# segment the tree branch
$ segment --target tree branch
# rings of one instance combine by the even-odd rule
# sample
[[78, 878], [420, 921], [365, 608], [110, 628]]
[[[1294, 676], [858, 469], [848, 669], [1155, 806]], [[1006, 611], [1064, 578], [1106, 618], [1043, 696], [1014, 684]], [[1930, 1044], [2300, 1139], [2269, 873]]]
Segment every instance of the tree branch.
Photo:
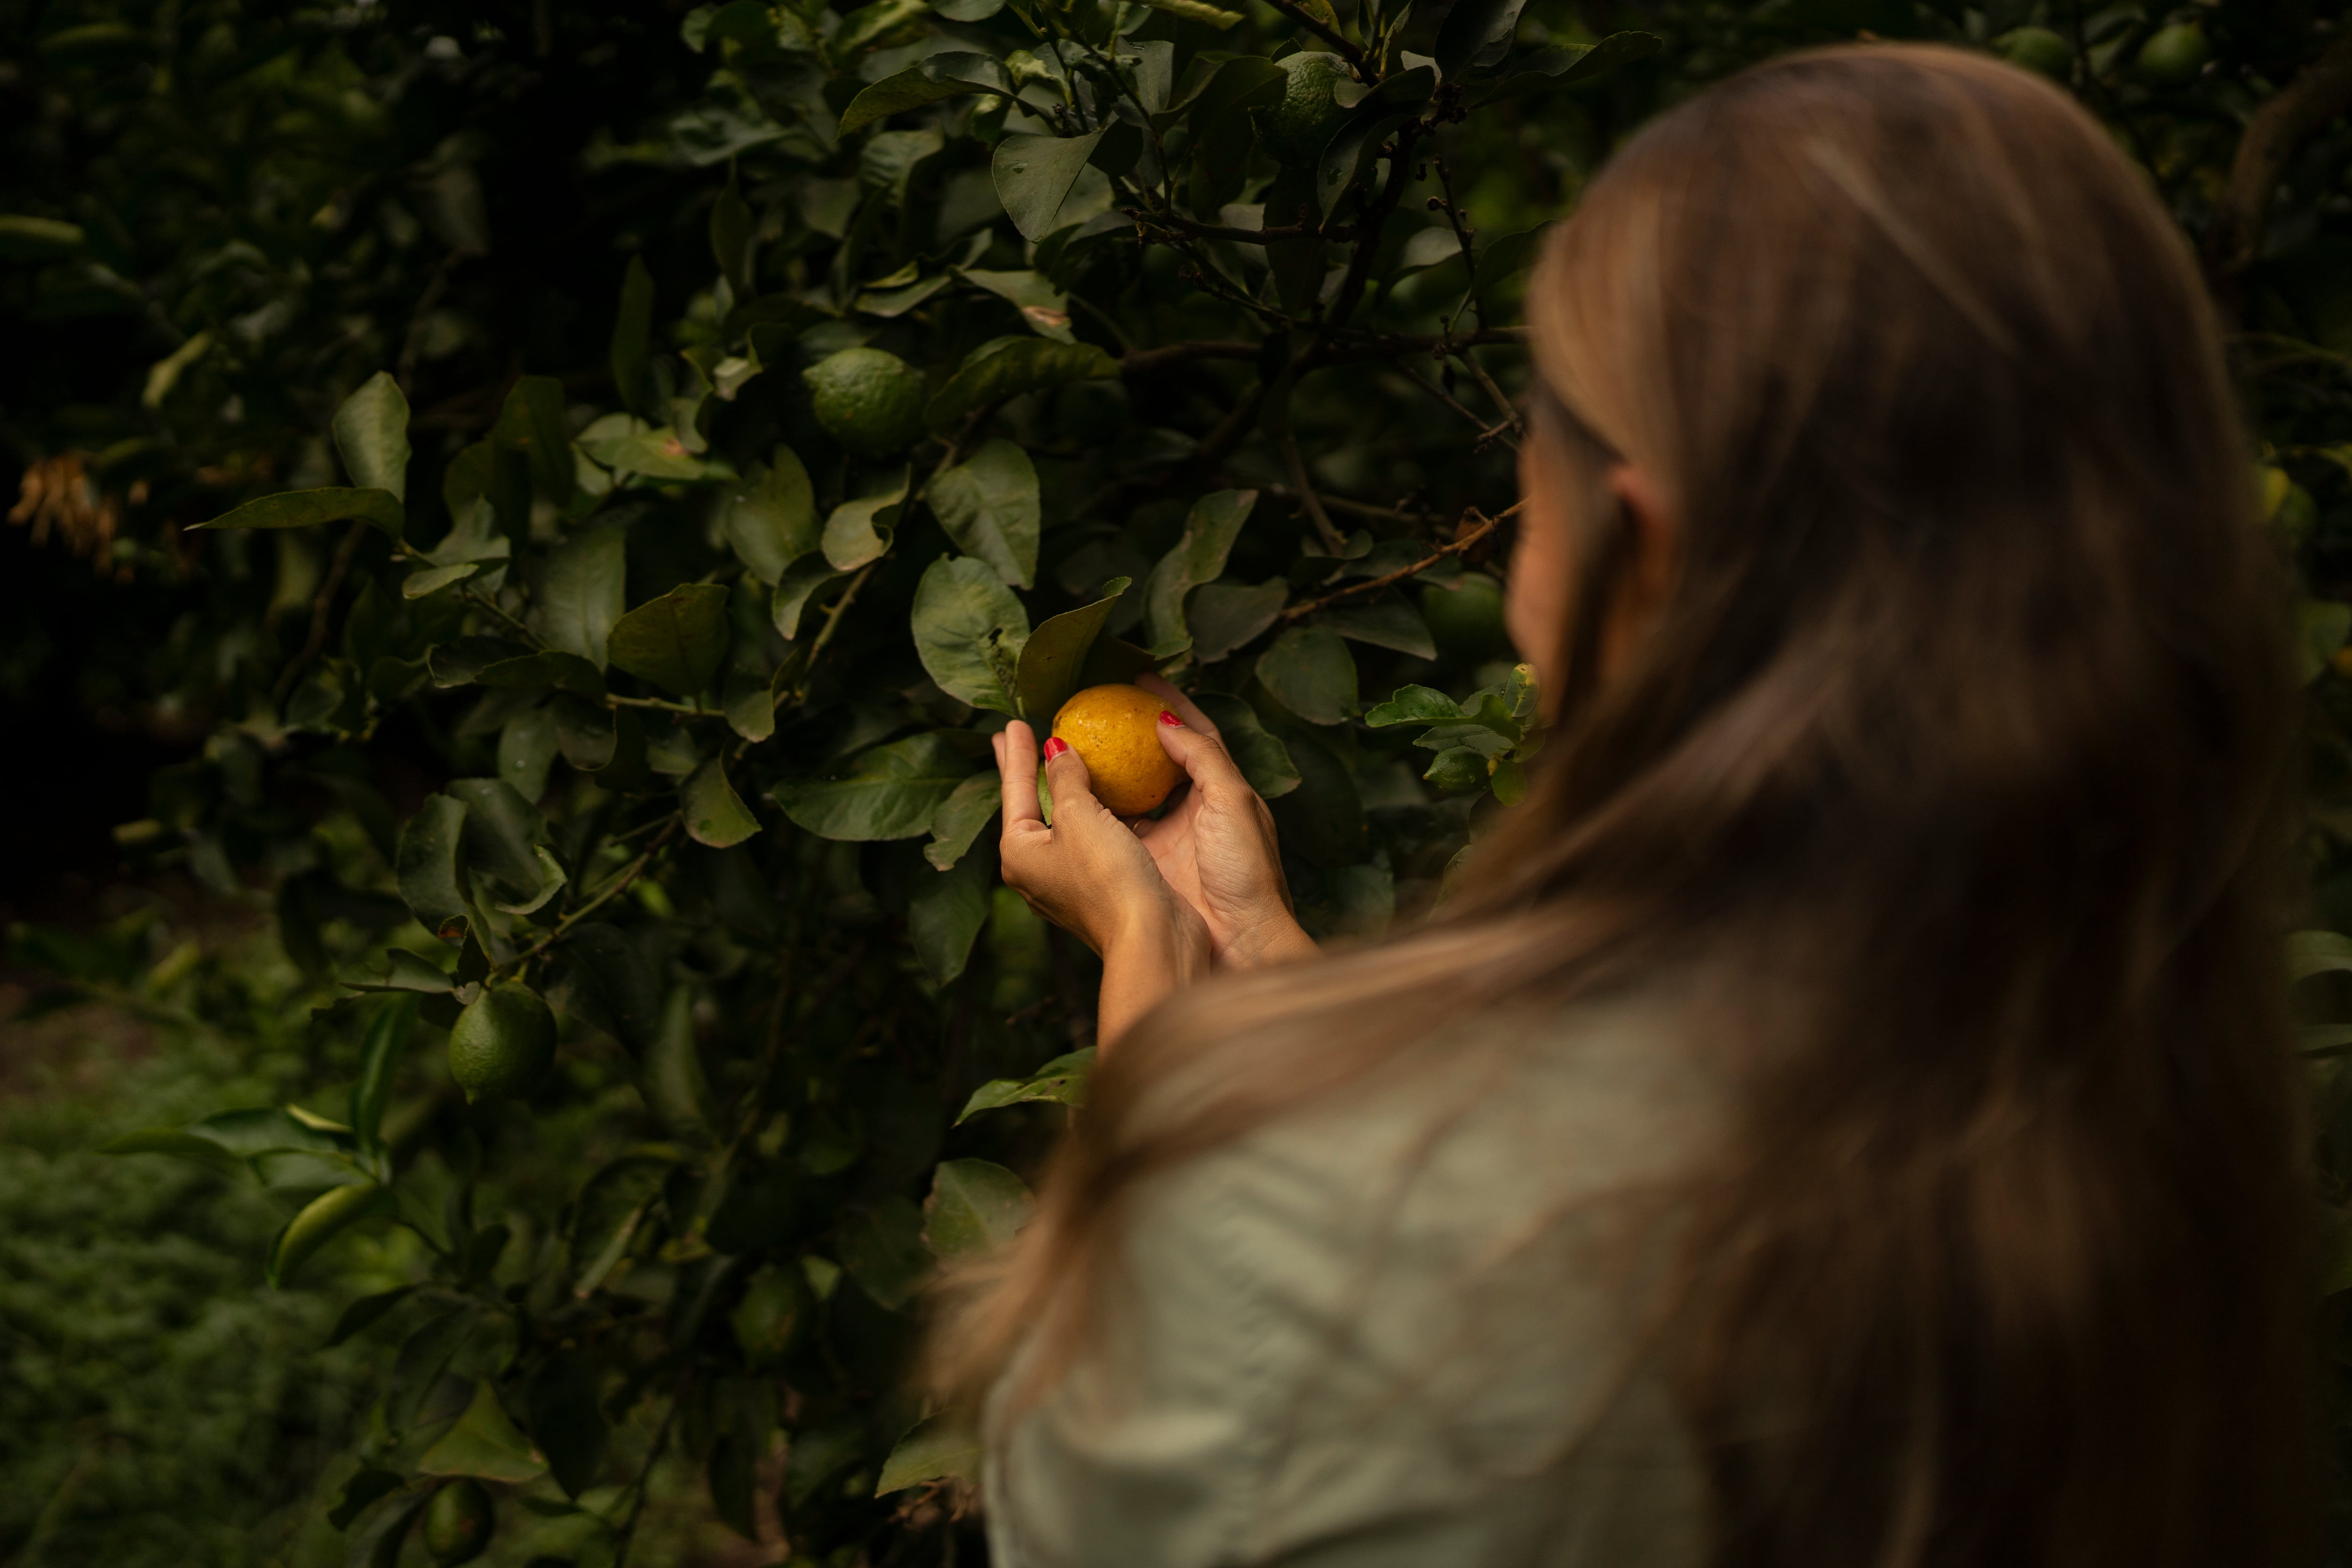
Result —
[[369, 524], [356, 521], [352, 523], [337, 551], [324, 582], [312, 604], [310, 626], [304, 645], [272, 688], [272, 706], [281, 706], [292, 690], [297, 678], [324, 647], [331, 605], [349, 570], [352, 559]]
[[1376, 73], [1363, 50], [1334, 27], [1326, 24], [1309, 13], [1294, 0], [1268, 0], [1274, 7], [1332, 46], [1349, 63], [1360, 81], [1370, 83], [1376, 80]]
[[2318, 128], [2352, 107], [2352, 32], [2347, 32], [2252, 114], [2240, 141], [2224, 192], [2205, 234], [2204, 254], [2209, 273], [2218, 283], [2230, 284], [2256, 260], [2269, 207], [2280, 179], [2297, 145]]
[[1328, 552], [1335, 557], [1343, 554], [1346, 541], [1331, 521], [1312, 485], [1294, 434], [1286, 429], [1282, 437], [1282, 445], [1295, 489], [1296, 497], [1306, 512]]
[[1518, 512], [1525, 504], [1524, 499], [1489, 519], [1473, 510], [1468, 515], [1482, 516], [1482, 521], [1448, 544], [1440, 547], [1423, 559], [1382, 576], [1350, 584], [1282, 611], [1279, 619], [1285, 623], [1294, 622], [1340, 601], [1371, 593], [1402, 583], [1446, 559], [1466, 552], [1491, 535], [1503, 521]]
[[1283, 239], [1317, 238], [1344, 242], [1359, 238], [1358, 230], [1346, 225], [1331, 229], [1305, 225], [1286, 225], [1250, 228], [1201, 223], [1172, 211], [1156, 213], [1129, 210], [1125, 214], [1141, 225], [1159, 226], [1195, 237], [1223, 240], [1237, 243], [1260, 245]]

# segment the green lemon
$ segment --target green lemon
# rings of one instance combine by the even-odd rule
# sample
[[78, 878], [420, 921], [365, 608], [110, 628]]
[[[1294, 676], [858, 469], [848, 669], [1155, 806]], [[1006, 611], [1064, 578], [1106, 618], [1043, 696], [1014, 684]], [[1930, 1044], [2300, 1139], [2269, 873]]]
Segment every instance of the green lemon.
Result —
[[423, 1531], [426, 1551], [436, 1563], [449, 1568], [473, 1561], [486, 1550], [495, 1526], [492, 1500], [478, 1480], [464, 1477], [446, 1483], [435, 1492], [425, 1509]]
[[526, 986], [504, 984], [488, 989], [461, 1013], [449, 1036], [450, 1073], [471, 1102], [518, 1096], [529, 1092], [552, 1063], [556, 1026], [549, 1006]]
[[2043, 26], [2020, 26], [2001, 36], [1994, 43], [2010, 63], [2062, 82], [2071, 80], [2074, 58], [2073, 47], [2062, 35]]
[[1255, 114], [1264, 149], [1279, 163], [1300, 167], [1313, 164], [1349, 111], [1334, 99], [1334, 88], [1353, 79], [1344, 61], [1337, 54], [1299, 51], [1276, 62], [1289, 78], [1282, 101]]
[[818, 423], [848, 451], [866, 457], [886, 457], [905, 449], [920, 435], [925, 387], [921, 374], [898, 357], [880, 349], [859, 347], [837, 352], [803, 373]]
[[2170, 25], [2153, 34], [2141, 47], [2137, 63], [2138, 73], [2145, 79], [2168, 85], [2180, 85], [2195, 79], [2211, 56], [2211, 47], [2200, 26], [2192, 22]]
[[791, 1266], [773, 1266], [761, 1269], [751, 1280], [729, 1320], [748, 1367], [756, 1372], [776, 1372], [795, 1342], [803, 1335], [814, 1310], [814, 1297], [799, 1268]]
[[1481, 573], [1468, 573], [1451, 584], [1433, 584], [1424, 588], [1420, 598], [1423, 617], [1441, 653], [1467, 662], [1488, 658], [1507, 651], [1509, 646], [1504, 614], [1504, 595], [1500, 584]]

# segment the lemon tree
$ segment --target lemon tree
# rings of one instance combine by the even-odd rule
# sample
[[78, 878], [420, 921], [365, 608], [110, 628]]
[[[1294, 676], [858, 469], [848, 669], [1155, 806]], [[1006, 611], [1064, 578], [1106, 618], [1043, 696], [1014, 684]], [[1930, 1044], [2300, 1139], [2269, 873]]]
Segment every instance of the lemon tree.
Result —
[[[1276, 816], [1301, 920], [1326, 939], [1373, 932], [1430, 906], [1543, 743], [1501, 612], [1525, 363], [1516, 303], [1543, 234], [1627, 130], [1752, 58], [1868, 32], [2002, 55], [2073, 90], [2145, 167], [2204, 258], [2263, 446], [2265, 508], [2305, 590], [2317, 920], [2352, 931], [2352, 435], [2343, 419], [2352, 324], [2346, 40], [2294, 8], [1857, 4], [993, 0], [822, 4], [369, 5], [284, 12], [208, 0], [86, 0], [10, 15], [0, 251], [5, 436], [20, 478], [0, 678], [89, 716], [71, 747], [145, 732], [137, 767], [75, 768], [43, 722], [11, 844], [37, 854], [104, 784], [149, 774], [108, 826], [125, 876], [184, 877], [258, 911], [317, 996], [311, 1089], [293, 1105], [225, 1103], [113, 1139], [126, 1156], [191, 1160], [280, 1212], [254, 1279], [317, 1279], [345, 1258], [399, 1258], [397, 1280], [352, 1300], [335, 1337], [381, 1365], [376, 1402], [320, 1468], [316, 1528], [350, 1561], [648, 1562], [677, 1509], [815, 1563], [922, 1557], [966, 1536], [970, 1436], [930, 1424], [903, 1379], [930, 1280], [1025, 1222], [1027, 1173], [1086, 1092], [1093, 963], [997, 885], [991, 731], [1065, 721], [1103, 781], [1159, 756], [1149, 699], [1081, 736], [1092, 707], [1155, 670], [1194, 696]], [[117, 1562], [107, 1508], [0, 1497], [0, 1554]], [[2327, 1129], [2344, 1115], [2333, 1035], [2315, 1039]], [[2335, 1131], [2322, 1146], [2332, 1203], [2352, 1200]]]

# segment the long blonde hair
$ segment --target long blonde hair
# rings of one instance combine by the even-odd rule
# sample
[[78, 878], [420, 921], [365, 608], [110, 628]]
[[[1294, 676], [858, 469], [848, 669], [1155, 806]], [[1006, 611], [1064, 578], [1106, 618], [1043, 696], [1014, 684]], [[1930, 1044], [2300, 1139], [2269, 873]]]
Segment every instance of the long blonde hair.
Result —
[[[945, 1377], [970, 1385], [1031, 1342], [1029, 1398], [1089, 1341], [1121, 1215], [1147, 1176], [1380, 1071], [1402, 1071], [1462, 1000], [1560, 1002], [1643, 975], [1702, 943], [1755, 983], [1743, 1030], [1707, 1058], [1733, 1104], [1732, 1133], [1693, 1179], [1656, 1349], [1708, 1469], [1717, 1563], [1746, 1565], [2285, 1563], [2305, 1548], [2314, 1455], [2302, 1136], [2278, 961], [2292, 710], [2274, 568], [2259, 529], [2212, 320], [2183, 239], [2096, 124], [2052, 87], [1979, 56], [1906, 46], [1795, 55], [1731, 79], [1655, 121], [1614, 156], [1554, 242], [1528, 297], [1539, 379], [1562, 414], [1538, 426], [1577, 472], [1622, 456], [1659, 485], [1678, 533], [1679, 568], [1655, 626], [1605, 683], [1567, 649], [1572, 692], [1530, 797], [1479, 856], [1473, 886], [1440, 921], [1374, 949], [1202, 987], [1160, 1009], [1107, 1061], [1013, 1255], [950, 1316], [938, 1341]], [[1589, 508], [1582, 576], [1604, 594], [1622, 518]], [[1157, 1093], [1179, 1068], [1196, 1093]]]

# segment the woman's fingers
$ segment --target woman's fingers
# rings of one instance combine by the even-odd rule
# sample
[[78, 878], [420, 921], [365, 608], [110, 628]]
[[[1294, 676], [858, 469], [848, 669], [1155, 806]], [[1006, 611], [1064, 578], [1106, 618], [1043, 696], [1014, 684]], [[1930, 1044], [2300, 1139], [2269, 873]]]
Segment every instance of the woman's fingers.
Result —
[[1180, 689], [1158, 675], [1146, 673], [1136, 680], [1138, 686], [1159, 696], [1186, 726], [1221, 742], [1221, 731], [1198, 706]]
[[1055, 826], [1096, 813], [1109, 815], [1092, 795], [1089, 771], [1075, 749], [1055, 738], [1046, 742], [1044, 770], [1055, 806]]
[[1254, 793], [1213, 729], [1204, 731], [1187, 721], [1171, 725], [1164, 715], [1157, 729], [1163, 748], [1185, 773], [1194, 788], [1213, 803], [1233, 802]]
[[1008, 839], [1020, 824], [1043, 822], [1036, 787], [1038, 763], [1034, 732], [1027, 723], [1015, 720], [992, 739], [1000, 769], [1003, 828]]

